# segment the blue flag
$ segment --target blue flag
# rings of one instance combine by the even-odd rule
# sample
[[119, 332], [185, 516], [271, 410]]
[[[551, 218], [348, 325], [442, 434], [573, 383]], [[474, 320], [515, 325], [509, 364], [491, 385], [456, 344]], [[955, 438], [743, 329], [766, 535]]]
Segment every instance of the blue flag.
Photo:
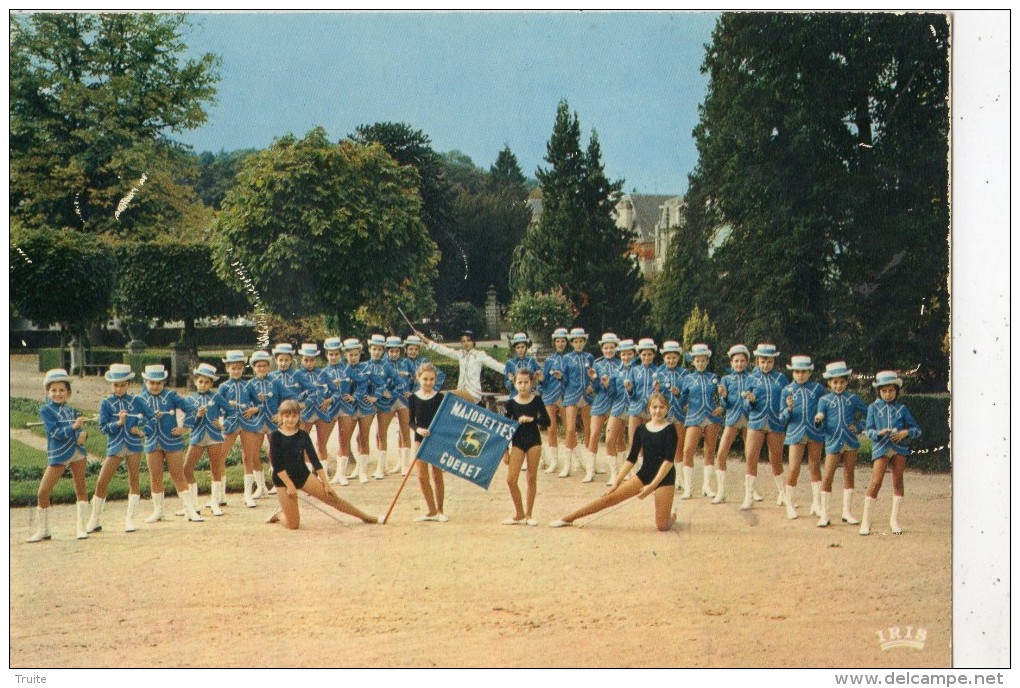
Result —
[[430, 433], [421, 443], [416, 457], [487, 489], [518, 426], [517, 422], [471, 403], [451, 394], [445, 394], [432, 422], [428, 429]]

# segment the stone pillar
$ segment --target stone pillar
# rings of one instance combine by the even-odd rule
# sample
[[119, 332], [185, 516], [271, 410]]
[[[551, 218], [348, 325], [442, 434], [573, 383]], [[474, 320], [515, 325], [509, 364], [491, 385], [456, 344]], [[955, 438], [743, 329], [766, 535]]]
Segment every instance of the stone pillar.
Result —
[[490, 285], [487, 294], [485, 305], [486, 339], [491, 340], [499, 340], [501, 335], [501, 321], [499, 304], [494, 286]]
[[70, 360], [68, 373], [72, 375], [77, 374], [84, 375], [85, 370], [84, 365], [85, 361], [84, 346], [80, 337], [74, 336], [69, 344], [70, 350]]
[[170, 345], [171, 363], [170, 377], [174, 386], [179, 387], [183, 386], [187, 384], [187, 379], [190, 373], [189, 358], [187, 346], [180, 342], [176, 342]]

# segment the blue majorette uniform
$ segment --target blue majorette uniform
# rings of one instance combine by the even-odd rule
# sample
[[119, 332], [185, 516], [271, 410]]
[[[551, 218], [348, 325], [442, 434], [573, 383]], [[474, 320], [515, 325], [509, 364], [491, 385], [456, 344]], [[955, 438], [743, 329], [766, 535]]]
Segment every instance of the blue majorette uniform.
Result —
[[587, 352], [571, 351], [563, 356], [562, 365], [564, 383], [562, 400], [564, 406], [583, 405], [590, 405], [594, 395], [588, 392], [591, 382], [588, 372], [592, 367], [594, 362], [594, 356]]
[[[622, 389], [618, 380], [618, 372], [622, 365], [620, 358], [614, 357], [600, 357], [594, 361], [593, 366], [596, 376], [590, 383], [595, 392], [590, 415], [599, 416], [610, 414], [617, 399], [617, 395], [621, 393]], [[609, 378], [604, 384], [603, 377]]]
[[[684, 423], [686, 415], [682, 402], [682, 394], [683, 380], [689, 375], [689, 371], [679, 366], [671, 368], [665, 365], [661, 365], [655, 375], [655, 379], [658, 384], [659, 391], [665, 396], [669, 403], [669, 408], [666, 420], [670, 422]], [[671, 388], [676, 388], [678, 393], [674, 394]]]
[[[421, 388], [417, 378], [417, 373], [418, 369], [422, 364], [430, 362], [428, 358], [420, 355], [414, 358], [406, 356], [402, 358], [398, 361], [400, 371], [406, 371], [408, 375], [411, 386], [411, 394]], [[442, 369], [436, 366], [436, 382], [434, 387], [437, 391], [440, 390], [446, 376]]]
[[724, 425], [728, 427], [746, 427], [748, 420], [748, 411], [744, 393], [751, 391], [753, 379], [749, 371], [745, 370], [739, 373], [734, 371], [722, 377], [720, 383], [727, 391], [726, 397], [720, 397], [719, 403], [726, 411]]
[[369, 395], [370, 390], [371, 374], [370, 367], [367, 362], [362, 361], [353, 365], [348, 364], [347, 369], [347, 375], [350, 379], [353, 386], [351, 393], [355, 398], [355, 402], [356, 414], [360, 417], [369, 416], [373, 414], [375, 409], [373, 404], [369, 403], [365, 397]]
[[645, 365], [641, 363], [637, 363], [628, 369], [626, 380], [631, 383], [630, 389], [627, 393], [629, 400], [628, 414], [632, 416], [645, 415], [648, 398], [655, 390], [656, 375], [659, 367], [654, 364]]
[[[348, 374], [349, 367], [345, 361], [337, 364], [327, 364], [320, 372], [318, 376], [318, 383], [322, 389], [316, 411], [319, 421], [332, 422], [341, 415], [352, 416], [356, 414], [356, 405], [344, 399], [344, 396], [351, 394], [353, 389], [353, 384]], [[327, 410], [323, 410], [319, 407], [327, 398], [332, 400]]]
[[624, 383], [628, 376], [630, 370], [633, 366], [636, 359], [632, 359], [631, 364], [626, 364], [621, 360], [615, 371], [613, 383], [617, 391], [615, 397], [610, 413], [611, 417], [621, 418], [629, 416], [630, 398], [626, 390]]
[[[216, 421], [220, 419], [230, 412], [232, 408], [223, 397], [210, 390], [205, 393], [195, 393], [184, 400], [191, 406], [183, 418], [183, 425], [190, 429], [188, 446], [204, 446], [224, 442], [224, 434]], [[207, 409], [203, 416], [198, 416], [198, 411], [203, 408]]]
[[243, 391], [242, 411], [252, 408], [258, 408], [259, 412], [248, 418], [242, 413], [240, 420], [241, 429], [251, 432], [264, 433], [276, 431], [278, 427], [271, 418], [277, 414], [280, 404], [285, 399], [294, 397], [291, 393], [278, 379], [271, 379], [268, 375], [261, 379], [256, 376], [248, 381]]
[[390, 413], [397, 398], [394, 391], [396, 373], [392, 366], [387, 366], [385, 359], [379, 359], [366, 362], [369, 377], [367, 394], [376, 398], [371, 412]]
[[227, 409], [221, 417], [224, 435], [230, 435], [240, 430], [240, 414], [246, 398], [245, 393], [246, 381], [241, 378], [228, 378], [216, 389], [216, 396], [227, 403]]
[[[144, 445], [144, 439], [132, 432], [135, 427], [145, 429], [146, 423], [152, 420], [152, 409], [139, 401], [138, 397], [126, 393], [120, 396], [112, 395], [101, 401], [99, 412], [99, 423], [101, 431], [107, 436], [106, 456], [124, 456], [141, 453]], [[121, 411], [127, 412], [123, 426], [118, 425]]]
[[311, 372], [302, 367], [294, 373], [294, 380], [298, 390], [295, 398], [304, 405], [301, 411], [301, 423], [313, 423], [318, 417], [317, 408], [322, 401], [325, 390], [318, 380], [319, 370], [314, 368]]
[[511, 395], [516, 395], [516, 389], [513, 382], [516, 371], [523, 368], [528, 369], [535, 373], [539, 372], [542, 368], [535, 358], [530, 356], [526, 356], [522, 358], [516, 356], [507, 360], [505, 364], [505, 373], [504, 383], [506, 388]]
[[151, 452], [157, 450], [172, 452], [182, 451], [184, 447], [184, 442], [181, 436], [176, 436], [171, 433], [175, 428], [179, 427], [176, 414], [177, 410], [187, 413], [191, 407], [184, 399], [174, 391], [165, 388], [157, 395], [153, 395], [144, 389], [137, 398], [151, 410], [152, 418], [146, 425], [145, 452]]
[[564, 381], [552, 374], [556, 372], [563, 373], [565, 366], [565, 353], [554, 352], [542, 364], [543, 379], [539, 387], [540, 395], [547, 406], [553, 406], [563, 401], [564, 389]]
[[401, 364], [406, 358], [402, 357], [395, 361], [391, 359], [387, 360], [385, 364], [388, 370], [387, 374], [391, 382], [394, 399], [394, 403], [393, 408], [398, 409], [407, 408], [408, 399], [411, 393], [412, 387], [412, 378], [410, 372]]
[[66, 404], [57, 404], [49, 400], [39, 408], [39, 415], [46, 433], [47, 441], [47, 461], [49, 466], [63, 465], [76, 460], [84, 459], [86, 455], [85, 449], [76, 443], [83, 430], [73, 430], [72, 425], [79, 415], [77, 411]]
[[888, 403], [879, 398], [868, 407], [865, 434], [873, 441], [872, 459], [882, 458], [891, 452], [906, 456], [910, 455], [911, 451], [909, 447], [902, 443], [896, 443], [891, 440], [891, 433], [886, 433], [879, 437], [879, 432], [887, 429], [893, 431], [908, 430], [908, 439], [912, 440], [921, 436], [921, 429], [907, 407], [898, 401]]
[[[780, 419], [787, 424], [784, 445], [790, 445], [800, 444], [804, 440], [815, 442], [825, 442], [824, 434], [814, 423], [814, 419], [820, 398], [826, 394], [825, 388], [820, 384], [810, 380], [802, 385], [796, 382], [792, 382], [782, 389], [780, 396], [783, 410], [780, 414]], [[794, 405], [792, 411], [787, 405], [787, 398], [792, 398]]]
[[788, 378], [782, 373], [774, 369], [765, 375], [757, 366], [751, 374], [752, 382], [750, 391], [754, 394], [755, 400], [751, 405], [745, 398], [744, 407], [748, 414], [748, 425], [749, 429], [777, 432], [783, 432], [785, 424], [780, 418], [785, 398], [781, 394], [783, 388], [790, 384]]
[[712, 413], [718, 408], [718, 391], [719, 379], [717, 375], [708, 371], [700, 372], [694, 370], [684, 377], [681, 389], [681, 404], [687, 408], [684, 421], [685, 427], [703, 426], [709, 423], [722, 424], [723, 416]]
[[289, 395], [283, 398], [292, 398], [307, 405], [306, 398], [311, 395], [319, 393], [311, 377], [304, 368], [291, 369], [285, 371], [277, 369], [268, 374], [267, 378], [278, 380]]
[[845, 391], [840, 394], [831, 392], [821, 397], [818, 403], [817, 413], [824, 415], [821, 424], [825, 439], [826, 454], [838, 454], [845, 450], [857, 450], [860, 445], [856, 423], [859, 416], [866, 418], [868, 408], [860, 398], [852, 392]]

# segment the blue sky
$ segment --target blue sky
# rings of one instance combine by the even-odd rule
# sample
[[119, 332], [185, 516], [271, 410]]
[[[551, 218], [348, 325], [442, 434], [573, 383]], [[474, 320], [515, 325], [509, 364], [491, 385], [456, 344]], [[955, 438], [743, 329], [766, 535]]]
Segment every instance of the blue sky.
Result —
[[697, 157], [691, 134], [708, 80], [699, 69], [717, 15], [706, 13], [419, 13], [305, 13], [193, 14], [185, 39], [192, 54], [211, 52], [222, 57], [221, 84], [206, 125], [176, 137], [199, 152], [265, 147], [282, 134], [302, 135], [319, 124], [336, 140], [348, 135], [359, 125], [383, 121], [404, 122], [427, 133], [437, 151], [461, 150], [486, 170], [504, 145], [509, 145], [529, 177], [542, 165], [558, 102], [565, 98], [579, 117], [585, 146], [591, 131], [597, 129], [607, 174], [641, 193], [683, 193]]

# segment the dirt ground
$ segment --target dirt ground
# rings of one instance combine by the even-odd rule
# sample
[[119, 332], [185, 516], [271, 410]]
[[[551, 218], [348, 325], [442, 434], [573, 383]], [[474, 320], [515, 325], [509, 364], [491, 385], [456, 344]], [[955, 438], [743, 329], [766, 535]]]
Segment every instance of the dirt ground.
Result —
[[[488, 491], [447, 476], [447, 523], [414, 523], [424, 506], [416, 483], [409, 482], [387, 525], [363, 525], [345, 516], [342, 523], [303, 504], [301, 530], [292, 532], [262, 522], [274, 504], [271, 498], [248, 510], [234, 493], [224, 516], [193, 524], [178, 518], [122, 533], [125, 502], [107, 504], [104, 531], [82, 541], [75, 540], [73, 506], [54, 506], [51, 518], [52, 541], [28, 545], [33, 509], [10, 509], [10, 667], [119, 667], [949, 667], [951, 660], [951, 476], [907, 473], [901, 537], [888, 534], [891, 487], [888, 478], [876, 508], [874, 535], [861, 538], [856, 526], [838, 525], [840, 478], [834, 490], [835, 525], [820, 530], [806, 513], [811, 494], [804, 475], [797, 494], [802, 517], [791, 522], [776, 504], [774, 486], [763, 470], [757, 482], [766, 499], [749, 512], [739, 511], [744, 463], [732, 460], [728, 476], [728, 503], [713, 506], [703, 497], [674, 503], [680, 521], [671, 533], [655, 531], [651, 502], [633, 502], [583, 528], [552, 529], [544, 525], [603, 491], [604, 476], [590, 485], [541, 473], [535, 513], [541, 527], [499, 525], [512, 511], [502, 469]], [[396, 493], [401, 477], [338, 488], [342, 497], [373, 513], [384, 512]], [[11, 395], [40, 397], [41, 376], [29, 362], [12, 358]], [[891, 629], [923, 639], [923, 648], [881, 648]], [[95, 379], [75, 387], [75, 404], [102, 397], [106, 387]], [[868, 470], [857, 470], [854, 512], [859, 516]]]

